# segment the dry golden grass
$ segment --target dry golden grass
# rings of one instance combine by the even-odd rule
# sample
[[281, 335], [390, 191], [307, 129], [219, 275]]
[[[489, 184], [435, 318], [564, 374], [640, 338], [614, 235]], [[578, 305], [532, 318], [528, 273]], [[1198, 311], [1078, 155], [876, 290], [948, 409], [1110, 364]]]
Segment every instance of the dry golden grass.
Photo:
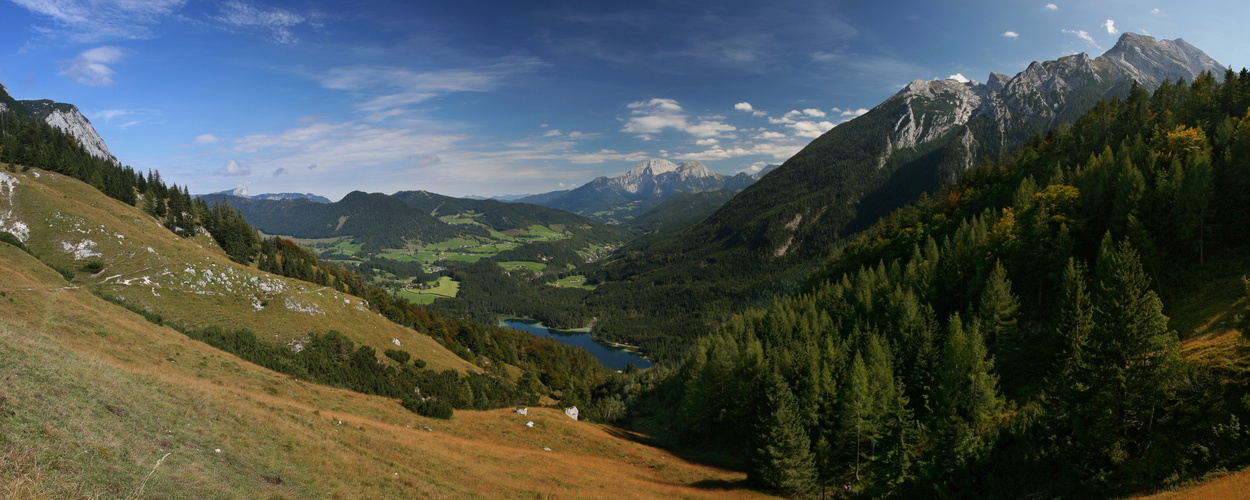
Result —
[[1144, 500], [1241, 500], [1250, 498], [1250, 469], [1240, 471], [1227, 474], [1203, 482], [1199, 484], [1181, 488], [1144, 497], [1135, 497]]
[[753, 497], [759, 494], [734, 487], [744, 475], [685, 462], [660, 450], [625, 439], [613, 428], [570, 420], [556, 409], [531, 408], [527, 417], [509, 411], [458, 411], [451, 421], [432, 420], [409, 413], [392, 400], [306, 383], [250, 364], [163, 327], [159, 327], [118, 306], [100, 300], [82, 288], [65, 287], [62, 277], [13, 247], [0, 244], [0, 269], [6, 270], [0, 305], [0, 398], [0, 495], [16, 498], [126, 498], [143, 489], [143, 498], [416, 498], [433, 497], [584, 498]]

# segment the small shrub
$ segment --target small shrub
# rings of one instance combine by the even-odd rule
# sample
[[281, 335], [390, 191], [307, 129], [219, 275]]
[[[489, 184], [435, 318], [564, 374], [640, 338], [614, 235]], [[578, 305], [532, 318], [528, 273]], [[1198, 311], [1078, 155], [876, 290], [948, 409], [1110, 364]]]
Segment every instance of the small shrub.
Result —
[[30, 251], [23, 242], [14, 235], [8, 232], [0, 231], [0, 242], [4, 242], [17, 247], [21, 249], [29, 254]]
[[104, 267], [104, 263], [100, 260], [92, 260], [83, 265], [81, 269], [84, 272], [94, 274], [102, 271]]
[[418, 358], [413, 360], [413, 363], [415, 367], [419, 369], [424, 369], [428, 363], [424, 360]]
[[412, 356], [407, 352], [395, 349], [387, 349], [384, 353], [387, 357], [397, 362], [401, 365], [406, 364]]
[[432, 418], [445, 419], [450, 419], [453, 414], [453, 407], [448, 403], [435, 399], [424, 400], [414, 397], [403, 399], [402, 405], [407, 409], [420, 415]]
[[50, 267], [55, 270], [59, 273], [68, 281], [72, 281], [77, 272], [74, 269], [62, 266], [55, 265], [53, 264], [49, 264]]

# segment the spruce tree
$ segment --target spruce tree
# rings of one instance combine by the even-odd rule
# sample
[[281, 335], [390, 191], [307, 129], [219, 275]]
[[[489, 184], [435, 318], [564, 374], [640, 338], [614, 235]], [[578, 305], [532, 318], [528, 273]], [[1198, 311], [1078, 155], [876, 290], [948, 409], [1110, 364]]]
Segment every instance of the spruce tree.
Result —
[[979, 310], [982, 329], [989, 345], [997, 345], [1010, 342], [1015, 336], [1017, 329], [1017, 322], [1016, 315], [1019, 308], [1019, 302], [1011, 290], [1011, 282], [1007, 276], [1007, 272], [1000, 261], [996, 261], [994, 268], [991, 272], [981, 297]]
[[765, 377], [756, 438], [751, 479], [768, 489], [789, 497], [801, 497], [810, 495], [815, 485], [816, 474], [814, 461], [810, 451], [810, 440], [802, 422], [797, 401], [783, 377], [774, 369]]
[[942, 391], [940, 404], [946, 409], [947, 416], [959, 417], [974, 429], [983, 429], [1001, 409], [1002, 401], [998, 395], [997, 376], [991, 373], [994, 359], [988, 357], [978, 322], [974, 321], [965, 326], [957, 313], [951, 316], [948, 326], [949, 330], [941, 364]]
[[1086, 284], [1086, 265], [1071, 257], [1062, 275], [1061, 289], [1056, 303], [1055, 321], [1053, 325], [1053, 332], [1062, 354], [1060, 370], [1067, 376], [1077, 369], [1076, 365], [1082, 357], [1092, 325], [1092, 307], [1089, 290]]

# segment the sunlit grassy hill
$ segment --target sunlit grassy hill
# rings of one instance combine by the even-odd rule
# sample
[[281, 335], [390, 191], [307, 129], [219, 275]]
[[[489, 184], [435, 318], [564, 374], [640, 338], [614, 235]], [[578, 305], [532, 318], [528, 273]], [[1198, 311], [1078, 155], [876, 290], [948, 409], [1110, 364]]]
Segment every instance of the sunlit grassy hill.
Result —
[[[306, 383], [247, 363], [101, 299], [15, 247], [0, 243], [0, 391], [0, 498], [398, 498], [441, 497], [707, 497], [752, 496], [750, 491], [720, 489], [741, 482], [742, 475], [690, 464], [663, 451], [622, 439], [619, 430], [569, 419], [558, 410], [531, 408], [525, 417], [506, 409], [486, 412], [461, 411], [450, 421], [426, 419], [403, 409], [394, 400]], [[81, 226], [116, 231], [132, 242], [144, 224], [107, 211], [91, 219], [85, 209]], [[23, 177], [17, 203], [48, 202], [68, 187], [63, 181], [27, 182]], [[169, 238], [151, 243], [155, 252], [167, 258], [181, 249]], [[91, 201], [63, 202], [62, 217], [72, 208]], [[137, 262], [147, 253], [145, 240], [142, 253], [122, 254]], [[120, 268], [126, 257], [116, 257], [109, 267]], [[168, 288], [155, 288], [162, 297], [170, 297]]]
[[[334, 329], [382, 354], [387, 349], [401, 349], [427, 362], [430, 369], [481, 370], [451, 353], [424, 334], [395, 324], [370, 310], [362, 299], [329, 288], [264, 272], [232, 262], [206, 234], [186, 240], [175, 235], [142, 211], [107, 197], [89, 185], [62, 175], [34, 170], [24, 173], [3, 174], [14, 180], [12, 189], [0, 193], [0, 209], [8, 212], [11, 225], [21, 222], [28, 231], [25, 244], [43, 261], [75, 272], [71, 284], [105, 293], [162, 316], [166, 322], [193, 329], [216, 325], [224, 329], [247, 328], [281, 345], [294, 345], [310, 333], [323, 334]], [[104, 265], [98, 271], [87, 266], [94, 260]]]

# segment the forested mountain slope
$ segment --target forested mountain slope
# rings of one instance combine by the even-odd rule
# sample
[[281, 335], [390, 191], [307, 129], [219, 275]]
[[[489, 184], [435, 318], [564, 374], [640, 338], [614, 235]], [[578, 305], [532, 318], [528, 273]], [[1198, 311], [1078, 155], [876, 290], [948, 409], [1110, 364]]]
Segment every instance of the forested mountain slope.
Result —
[[500, 233], [512, 230], [523, 230], [535, 225], [546, 226], [584, 239], [592, 243], [619, 242], [629, 239], [631, 235], [625, 230], [607, 225], [589, 218], [566, 211], [528, 203], [493, 200], [477, 200], [451, 197], [425, 191], [400, 191], [391, 196], [417, 209], [437, 217], [462, 214], [479, 214], [474, 220]]
[[[224, 196], [230, 205], [238, 209], [249, 223], [269, 234], [278, 234], [303, 238], [325, 238], [348, 236], [372, 249], [387, 248], [403, 248], [408, 240], [428, 243], [445, 240], [466, 234], [479, 233], [485, 235], [485, 231], [470, 227], [456, 227], [439, 220], [428, 213], [409, 206], [400, 200], [384, 194], [354, 191], [335, 203], [319, 203], [304, 199], [283, 200], [251, 199], [233, 196]], [[210, 203], [217, 200], [205, 198]]]
[[1126, 34], [1102, 57], [1095, 59], [1079, 54], [1032, 65], [1012, 79], [993, 73], [988, 83], [918, 80], [862, 116], [828, 131], [763, 179], [751, 185], [697, 225], [663, 239], [647, 239], [625, 248], [590, 279], [602, 282], [590, 299], [601, 318], [597, 333], [611, 340], [640, 344], [652, 352], [680, 350], [728, 314], [792, 289], [844, 238], [866, 228], [881, 215], [957, 179], [980, 158], [999, 159], [1030, 136], [1075, 119], [1101, 99], [1127, 96], [1134, 84], [1134, 76], [1151, 75], [1157, 82], [1179, 71], [1191, 78], [1219, 65], [1186, 43]]
[[1250, 463], [1250, 356], [1250, 223], [1250, 70], [1176, 85], [1165, 82], [1152, 94], [1138, 87], [1123, 100], [1102, 101], [1073, 123], [1032, 139], [1008, 160], [977, 166], [949, 189], [890, 213], [829, 258], [827, 269], [807, 282], [803, 292], [733, 317], [700, 343], [675, 377], [635, 410], [640, 423], [674, 421], [679, 437], [741, 457], [757, 483], [789, 496], [836, 490], [863, 497], [1112, 497], [1167, 487]]

